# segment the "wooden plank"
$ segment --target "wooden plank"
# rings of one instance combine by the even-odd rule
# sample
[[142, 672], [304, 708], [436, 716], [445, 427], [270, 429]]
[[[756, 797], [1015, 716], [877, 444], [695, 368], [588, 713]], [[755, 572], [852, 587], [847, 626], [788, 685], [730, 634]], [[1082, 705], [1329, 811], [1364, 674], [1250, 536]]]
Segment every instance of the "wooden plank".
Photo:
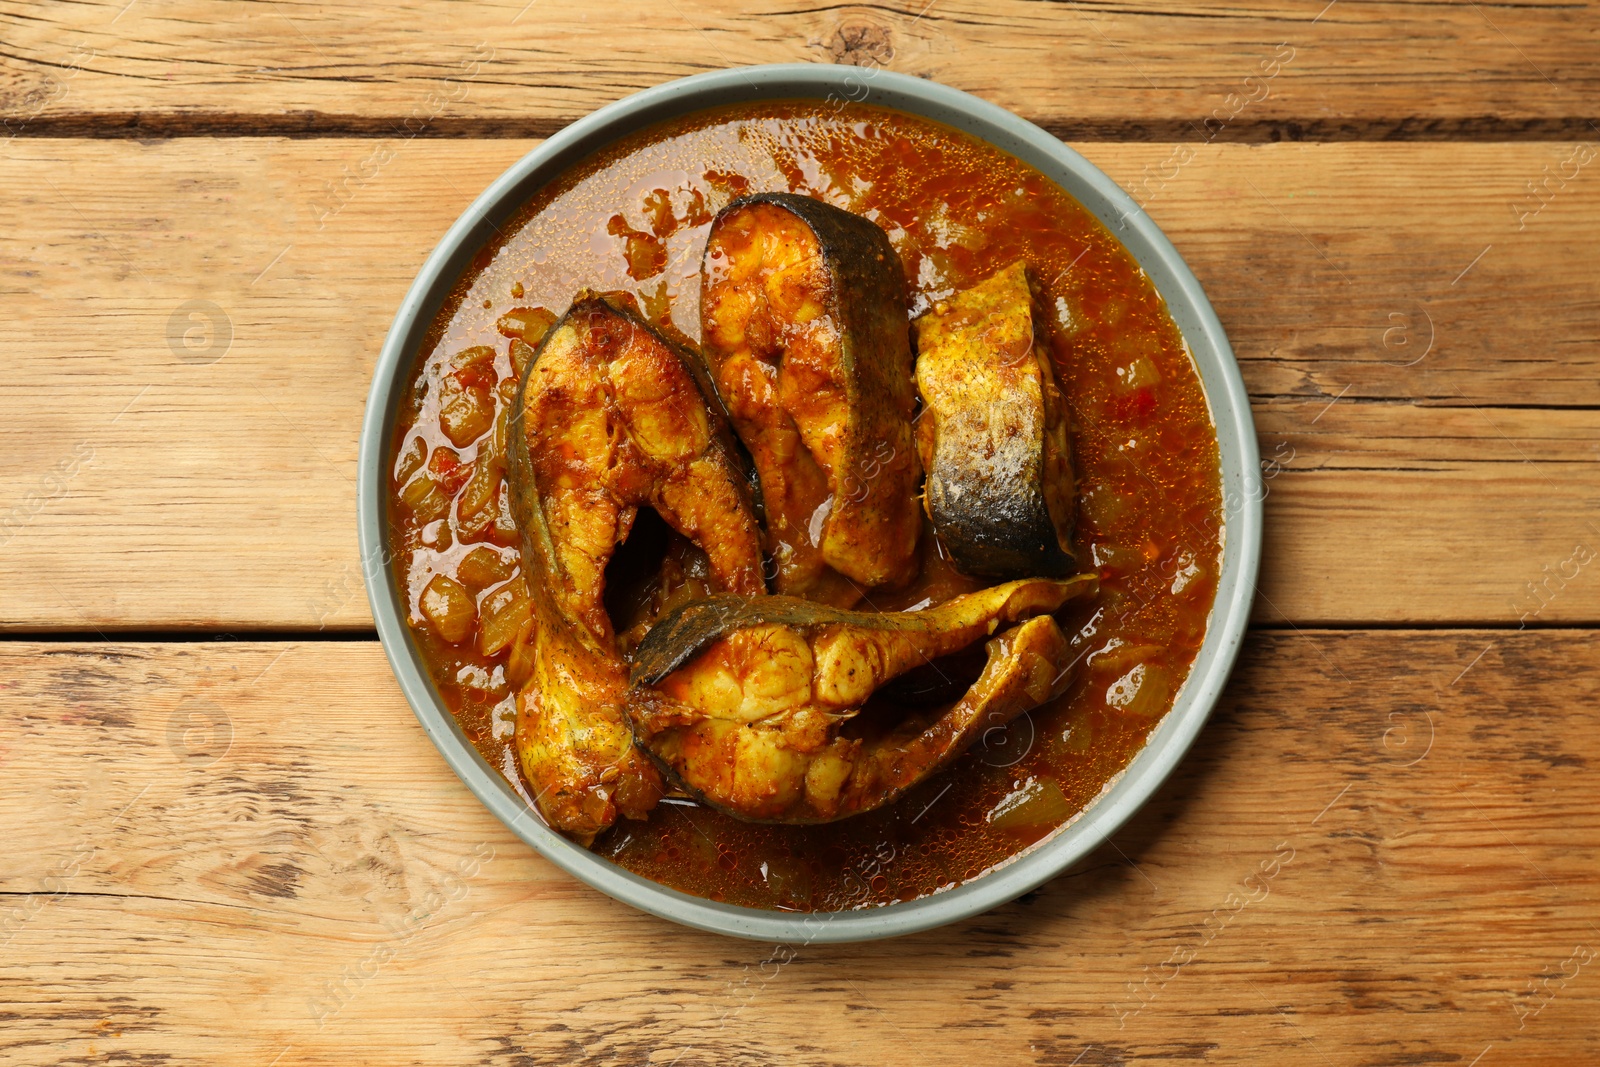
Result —
[[633, 91], [708, 70], [755, 63], [836, 60], [897, 70], [967, 89], [1066, 135], [1248, 140], [1481, 136], [1590, 137], [1600, 66], [1595, 5], [1554, 0], [1505, 6], [1265, 0], [1218, 10], [1156, 4], [1045, 5], [1015, 0], [914, 0], [892, 4], [799, 6], [781, 3], [620, 4], [599, 10], [573, 0], [507, 0], [467, 5], [411, 0], [376, 7], [347, 0], [329, 4], [98, 1], [45, 5], [7, 0], [0, 4], [0, 107], [12, 128], [37, 132], [358, 132], [387, 134], [404, 118], [437, 133], [540, 135]]
[[1521, 627], [1594, 619], [1600, 612], [1600, 583], [1591, 564], [1600, 556], [1600, 468], [1595, 444], [1600, 418], [1593, 410], [1417, 407], [1405, 404], [1318, 401], [1259, 401], [1254, 407], [1264, 464], [1267, 528], [1256, 620], [1271, 623], [1341, 625], [1354, 620], [1451, 624], [1467, 620]]
[[[367, 627], [352, 523], [356, 436], [373, 362], [396, 305], [431, 245], [480, 188], [531, 146], [527, 141], [411, 141], [324, 219], [321, 186], [370, 156], [373, 141], [247, 139], [150, 142], [16, 139], [0, 155], [0, 288], [12, 312], [0, 326], [0, 454], [7, 456], [0, 625], [12, 629]], [[1600, 418], [1600, 276], [1580, 268], [1600, 240], [1600, 202], [1588, 171], [1522, 226], [1509, 207], [1525, 180], [1570, 151], [1562, 145], [1213, 146], [1196, 152], [1164, 186], [1148, 183], [1181, 146], [1089, 144], [1088, 155], [1139, 194], [1198, 272], [1223, 317], [1258, 405], [1264, 453], [1285, 469], [1271, 481], [1269, 550], [1261, 618], [1296, 622], [1518, 622], [1528, 606], [1550, 601], [1532, 621], [1549, 624], [1600, 621], [1600, 589], [1587, 572], [1560, 583], [1560, 596], [1529, 600], [1525, 582], [1543, 583], [1587, 539], [1600, 482], [1593, 443]]]
[[1563, 170], [1570, 174], [1588, 150], [1576, 145], [1408, 146], [1289, 145], [1198, 149], [1175, 146], [1154, 161], [1094, 145], [1085, 152], [1141, 202], [1189, 261], [1228, 328], [1252, 394], [1397, 399], [1433, 405], [1600, 405], [1600, 282], [1581, 267], [1600, 228], [1600, 175], [1583, 167], [1562, 188], [1554, 178], [1537, 199], [1527, 187]]
[[1600, 756], [1600, 655], [1590, 632], [1254, 632], [1222, 706], [1172, 780], [1110, 844], [1036, 893], [975, 920], [889, 943], [834, 947], [757, 945], [691, 932], [634, 912], [572, 881], [515, 840], [456, 782], [400, 700], [375, 643], [0, 644], [0, 751], [7, 787], [0, 795], [0, 1063], [78, 1062], [429, 1063], [973, 1063], [1119, 1064], [1141, 1059], [1261, 1063], [1592, 1063], [1600, 1053], [1599, 906], [1600, 832], [1592, 815]]

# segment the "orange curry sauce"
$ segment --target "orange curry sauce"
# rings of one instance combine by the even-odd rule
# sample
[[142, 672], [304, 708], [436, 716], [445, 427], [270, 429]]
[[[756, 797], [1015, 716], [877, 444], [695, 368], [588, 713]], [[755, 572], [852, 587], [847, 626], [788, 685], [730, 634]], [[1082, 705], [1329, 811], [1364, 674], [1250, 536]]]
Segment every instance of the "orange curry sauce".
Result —
[[[421, 613], [421, 592], [437, 574], [459, 579], [486, 619], [519, 580], [515, 534], [504, 521], [460, 523], [456, 512], [488, 433], [463, 446], [446, 437], [440, 424], [441, 381], [470, 346], [494, 346], [492, 370], [479, 357], [470, 383], [499, 413], [510, 393], [509, 342], [495, 323], [513, 309], [543, 308], [559, 316], [582, 287], [631, 292], [648, 318], [698, 339], [701, 254], [713, 214], [737, 195], [772, 189], [808, 194], [871, 218], [886, 230], [906, 267], [916, 313], [1021, 257], [1030, 263], [1049, 293], [1058, 374], [1069, 405], [1078, 489], [1077, 554], [1103, 578], [1098, 597], [1060, 616], [1080, 658], [1067, 695], [1023, 717], [885, 810], [820, 827], [751, 825], [671, 797], [644, 822], [623, 821], [594, 841], [593, 850], [646, 877], [689, 893], [754, 907], [827, 911], [913, 899], [971, 880], [1045, 838], [1088, 805], [1122, 771], [1171, 704], [1202, 641], [1215, 595], [1221, 536], [1219, 471], [1214, 429], [1194, 366], [1162, 300], [1130, 255], [1082, 206], [1035, 169], [948, 127], [893, 111], [857, 105], [771, 103], [705, 112], [644, 131], [573, 168], [534, 199], [495, 244], [480, 254], [436, 322], [393, 441], [394, 565], [410, 598], [411, 622], [441, 693], [478, 749], [528, 797], [511, 751], [513, 712], [503, 652], [481, 654], [478, 628], [452, 643]], [[909, 592], [870, 591], [864, 607], [905, 609], [977, 586], [943, 565], [930, 530], [924, 545], [925, 575]], [[416, 490], [428, 473], [449, 500]]]

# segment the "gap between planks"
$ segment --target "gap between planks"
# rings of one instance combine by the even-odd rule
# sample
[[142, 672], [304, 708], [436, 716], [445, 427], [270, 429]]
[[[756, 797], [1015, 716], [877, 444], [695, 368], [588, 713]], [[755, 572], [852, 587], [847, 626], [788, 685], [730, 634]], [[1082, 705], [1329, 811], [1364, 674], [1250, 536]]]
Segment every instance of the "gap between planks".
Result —
[[[1212, 136], [1190, 119], [1138, 120], [1041, 120], [1034, 123], [1060, 140], [1090, 142], [1169, 142], [1209, 144], [1396, 142], [1515, 143], [1588, 141], [1600, 133], [1600, 117], [1578, 116], [1511, 118], [1490, 115], [1456, 118], [1412, 116], [1350, 120], [1320, 118], [1236, 120]], [[223, 113], [192, 115], [142, 112], [68, 113], [39, 116], [9, 132], [22, 138], [169, 139], [197, 137], [236, 138], [393, 138], [405, 116], [371, 116], [304, 111], [270, 115]], [[461, 116], [436, 118], [422, 129], [405, 135], [421, 139], [524, 139], [549, 137], [585, 115], [576, 113], [568, 116], [513, 118]]]

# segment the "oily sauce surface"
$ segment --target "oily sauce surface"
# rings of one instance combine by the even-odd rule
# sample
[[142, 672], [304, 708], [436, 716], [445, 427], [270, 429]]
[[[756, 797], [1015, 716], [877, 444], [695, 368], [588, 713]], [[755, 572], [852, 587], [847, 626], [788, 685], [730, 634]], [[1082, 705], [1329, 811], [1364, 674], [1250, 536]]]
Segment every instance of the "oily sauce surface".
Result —
[[[970, 880], [1048, 836], [1088, 805], [1127, 764], [1172, 702], [1202, 641], [1215, 595], [1222, 534], [1216, 435], [1195, 369], [1162, 300], [1128, 253], [1082, 206], [1037, 171], [948, 127], [886, 109], [798, 101], [708, 111], [647, 130], [578, 165], [532, 201], [499, 242], [483, 251], [434, 325], [394, 442], [392, 562], [410, 596], [411, 620], [440, 692], [480, 751], [529, 799], [511, 750], [514, 714], [504, 633], [515, 624], [518, 554], [484, 417], [502, 414], [515, 377], [506, 330], [550, 321], [582, 287], [632, 292], [649, 319], [698, 340], [700, 255], [714, 212], [740, 194], [771, 190], [797, 191], [867, 216], [884, 228], [906, 267], [916, 313], [1020, 258], [1029, 261], [1049, 293], [1056, 369], [1069, 407], [1079, 495], [1075, 545], [1081, 567], [1101, 574], [1101, 592], [1059, 616], [1080, 660], [1065, 696], [1026, 715], [885, 810], [824, 826], [790, 827], [746, 824], [678, 798], [667, 798], [645, 822], [621, 821], [592, 846], [626, 868], [683, 891], [752, 907], [829, 911], [914, 899]], [[608, 602], [637, 640], [640, 616], [704, 592], [703, 563], [643, 514], [634, 537], [660, 541], [637, 551], [632, 539], [612, 569]], [[913, 610], [980, 585], [953, 572], [925, 529], [922, 576], [909, 590], [869, 592], [863, 608]], [[462, 593], [423, 595], [441, 575]], [[464, 609], [440, 625], [441, 604]], [[471, 519], [462, 519], [462, 497], [473, 494]]]

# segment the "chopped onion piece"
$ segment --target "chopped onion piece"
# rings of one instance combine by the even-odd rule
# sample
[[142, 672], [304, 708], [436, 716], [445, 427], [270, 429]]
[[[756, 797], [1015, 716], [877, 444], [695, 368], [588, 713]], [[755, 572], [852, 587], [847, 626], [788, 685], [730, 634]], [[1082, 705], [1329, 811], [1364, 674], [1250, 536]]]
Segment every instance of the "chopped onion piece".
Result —
[[476, 615], [474, 599], [460, 583], [444, 575], [436, 575], [425, 588], [420, 599], [421, 610], [438, 635], [444, 640], [453, 644], [459, 644], [471, 635]]
[[1072, 815], [1072, 807], [1059, 785], [1050, 777], [1029, 778], [1019, 789], [1005, 796], [988, 814], [988, 822], [996, 829], [1008, 830], [1059, 825]]

